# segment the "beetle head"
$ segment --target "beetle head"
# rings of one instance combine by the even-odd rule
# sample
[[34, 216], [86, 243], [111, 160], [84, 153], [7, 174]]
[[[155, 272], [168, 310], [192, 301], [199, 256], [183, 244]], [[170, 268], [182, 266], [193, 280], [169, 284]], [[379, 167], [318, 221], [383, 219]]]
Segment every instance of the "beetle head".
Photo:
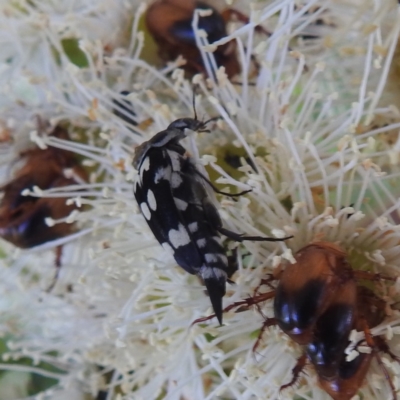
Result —
[[148, 141], [145, 142], [135, 148], [135, 152], [133, 160], [133, 165], [137, 170], [147, 153], [152, 148], [158, 148], [166, 146], [171, 143], [175, 143], [176, 144], [187, 136], [186, 129], [188, 129], [197, 132], [210, 132], [210, 130], [206, 128], [208, 123], [221, 118], [219, 117], [214, 117], [205, 121], [201, 121], [196, 118], [183, 118], [173, 121], [167, 128], [167, 129], [158, 133]]
[[206, 121], [204, 122], [196, 119], [190, 118], [182, 118], [174, 121], [168, 126], [167, 131], [171, 129], [185, 131], [185, 129], [188, 129], [197, 132], [208, 132], [210, 131], [206, 129], [206, 124], [210, 121]]

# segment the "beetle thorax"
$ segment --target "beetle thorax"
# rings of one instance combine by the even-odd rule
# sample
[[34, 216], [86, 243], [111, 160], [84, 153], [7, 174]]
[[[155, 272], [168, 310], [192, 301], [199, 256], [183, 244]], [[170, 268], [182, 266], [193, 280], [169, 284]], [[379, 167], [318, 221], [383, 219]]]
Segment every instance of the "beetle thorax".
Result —
[[148, 151], [152, 148], [158, 148], [167, 147], [171, 143], [177, 143], [181, 140], [186, 137], [185, 130], [176, 129], [168, 127], [168, 129], [158, 133], [149, 140], [136, 147], [135, 150], [133, 160], [133, 166], [138, 170], [140, 166]]

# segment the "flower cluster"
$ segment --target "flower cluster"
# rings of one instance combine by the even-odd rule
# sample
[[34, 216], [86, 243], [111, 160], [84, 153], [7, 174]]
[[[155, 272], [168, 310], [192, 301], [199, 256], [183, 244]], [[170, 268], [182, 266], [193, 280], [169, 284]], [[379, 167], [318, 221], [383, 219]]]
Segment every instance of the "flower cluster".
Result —
[[[64, 222], [76, 225], [72, 234], [24, 251], [2, 240], [0, 246], [0, 332], [7, 346], [2, 355], [0, 385], [6, 388], [0, 399], [44, 398], [143, 399], [272, 399], [279, 398], [324, 399], [329, 397], [318, 385], [315, 372], [310, 366], [294, 386], [280, 393], [280, 387], [291, 380], [293, 366], [303, 350], [274, 326], [265, 331], [255, 352], [253, 348], [265, 318], [273, 316], [272, 302], [225, 313], [223, 327], [214, 320], [199, 325], [192, 322], [211, 313], [210, 302], [199, 279], [182, 271], [154, 238], [133, 197], [133, 183], [138, 172], [132, 167], [133, 148], [165, 128], [176, 118], [193, 117], [193, 84], [197, 87], [195, 98], [197, 115], [205, 118], [220, 116], [210, 132], [188, 138], [186, 145], [218, 186], [252, 191], [236, 201], [226, 197], [217, 197], [225, 227], [252, 235], [294, 236], [287, 242], [245, 242], [239, 246], [226, 240], [223, 244], [236, 255], [237, 268], [224, 298], [224, 307], [251, 296], [265, 276], [284, 263], [294, 262], [294, 253], [311, 242], [325, 240], [342, 246], [352, 267], [398, 277], [400, 252], [400, 161], [400, 113], [396, 107], [397, 47], [400, 13], [395, 0], [348, 1], [286, 0], [236, 1], [234, 7], [250, 17], [249, 23], [232, 22], [228, 36], [210, 45], [202, 29], [195, 29], [209, 77], [199, 74], [187, 80], [181, 58], [162, 65], [142, 19], [151, 1], [35, 1], [9, 1], [0, 6], [0, 171], [3, 182], [10, 180], [21, 152], [33, 146], [58, 148], [74, 152], [89, 175], [87, 181], [45, 190], [27, 188], [26, 195], [50, 198], [64, 197], [77, 207], [67, 217], [45, 220], [48, 225]], [[395, 354], [400, 325], [398, 285], [382, 282], [374, 286], [387, 304], [387, 318], [371, 332], [385, 337]], [[242, 72], [231, 80], [209, 54], [234, 39]], [[378, 365], [373, 365], [359, 393], [362, 398], [391, 398], [391, 389]], [[47, 133], [59, 124], [69, 131], [70, 141], [47, 135], [40, 128], [38, 118], [48, 124]], [[19, 383], [33, 378], [45, 377], [53, 383], [32, 393]], [[397, 391], [400, 365], [381, 355]], [[61, 266], [54, 289], [46, 291], [55, 276], [54, 247], [62, 245]], [[257, 24], [270, 32], [269, 36], [257, 31]], [[12, 383], [17, 373], [19, 385]]]

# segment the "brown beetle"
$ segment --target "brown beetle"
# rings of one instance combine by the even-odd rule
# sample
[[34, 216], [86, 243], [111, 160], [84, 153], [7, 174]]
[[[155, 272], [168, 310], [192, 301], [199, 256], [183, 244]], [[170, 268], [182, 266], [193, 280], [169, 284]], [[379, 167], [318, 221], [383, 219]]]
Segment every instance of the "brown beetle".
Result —
[[[46, 218], [58, 219], [67, 217], [76, 207], [75, 205], [67, 205], [65, 197], [52, 198], [25, 196], [21, 193], [26, 189], [32, 190], [35, 186], [43, 190], [77, 184], [76, 179], [64, 177], [64, 169], [73, 169], [76, 175], [83, 180], [87, 178], [86, 173], [79, 165], [75, 155], [68, 151], [52, 147], [49, 147], [43, 150], [39, 148], [30, 149], [21, 154], [21, 158], [25, 163], [15, 174], [11, 181], [3, 185], [0, 189], [3, 194], [0, 204], [0, 237], [20, 248], [31, 248], [65, 236], [71, 233], [73, 229], [73, 224], [59, 223], [49, 226], [45, 222]], [[69, 139], [68, 132], [60, 126], [56, 126], [50, 135], [63, 139]], [[61, 250], [57, 249], [56, 265], [60, 267]]]
[[357, 292], [357, 284], [355, 280], [353, 271], [347, 261], [345, 252], [333, 243], [323, 242], [318, 242], [306, 246], [295, 254], [296, 263], [287, 265], [280, 275], [274, 301], [274, 315], [277, 325], [297, 343], [301, 345], [306, 345], [306, 351], [299, 359], [293, 370], [293, 376], [292, 381], [282, 386], [281, 390], [290, 387], [295, 383], [306, 363], [307, 357], [326, 376], [333, 376], [337, 370], [341, 361], [343, 353], [348, 343], [349, 334], [353, 328], [356, 316]]
[[[274, 310], [276, 322], [286, 334], [299, 344], [305, 345], [305, 351], [293, 369], [293, 378], [288, 384], [282, 385], [281, 390], [294, 385], [298, 378], [308, 359], [316, 370], [321, 386], [335, 400], [350, 400], [361, 386], [374, 356], [379, 360], [378, 350], [384, 351], [397, 361], [397, 357], [392, 354], [382, 338], [373, 338], [369, 332], [370, 328], [382, 322], [385, 316], [385, 302], [374, 295], [372, 291], [358, 284], [357, 280], [365, 280], [394, 279], [363, 271], [353, 271], [347, 261], [345, 253], [338, 246], [325, 242], [318, 242], [305, 247], [296, 254], [296, 263], [288, 265], [280, 276], [274, 302]], [[365, 332], [367, 343], [372, 349], [372, 354], [362, 354], [352, 361], [347, 363], [345, 350], [349, 343], [349, 336], [352, 329]], [[379, 362], [392, 390], [393, 398], [396, 398], [393, 384], [383, 364]]]
[[[206, 73], [201, 54], [197, 46], [194, 32], [192, 28], [192, 21], [195, 9], [211, 10], [212, 14], [208, 16], [200, 16], [198, 25], [199, 29], [203, 29], [208, 35], [208, 40], [210, 44], [227, 36], [226, 23], [234, 17], [243, 23], [247, 23], [249, 19], [239, 11], [229, 8], [220, 13], [212, 6], [203, 1], [191, 0], [158, 0], [151, 4], [145, 15], [146, 24], [150, 33], [158, 45], [160, 58], [166, 61], [173, 61], [181, 54], [186, 60], [185, 71], [190, 75], [198, 73]], [[224, 66], [227, 75], [230, 79], [241, 71], [236, 52], [236, 43], [234, 39], [217, 48], [213, 54], [218, 67]], [[262, 28], [256, 28], [266, 34], [270, 34]]]
[[[370, 328], [380, 323], [384, 317], [384, 303], [369, 290], [358, 285], [358, 280], [367, 280], [374, 281], [382, 279], [395, 280], [381, 275], [362, 271], [354, 271], [348, 263], [345, 252], [335, 244], [326, 242], [317, 242], [304, 247], [295, 254], [296, 263], [287, 265], [284, 270], [266, 279], [262, 283], [270, 286], [274, 280], [280, 280], [274, 289], [265, 293], [256, 295], [230, 305], [223, 311], [227, 311], [243, 306], [257, 305], [274, 297], [274, 317], [265, 320], [258, 338], [253, 347], [253, 352], [257, 349], [263, 333], [268, 327], [277, 325], [298, 344], [305, 346], [305, 350], [292, 370], [293, 376], [290, 382], [281, 386], [281, 391], [294, 385], [297, 381], [308, 360], [315, 368], [322, 388], [336, 400], [350, 399], [360, 387], [371, 362], [372, 355], [361, 355], [349, 363], [345, 361], [345, 350], [349, 343], [349, 335], [352, 329], [362, 330], [366, 333], [368, 345], [372, 348], [374, 356], [379, 360], [377, 350], [385, 351], [397, 361], [397, 357], [392, 354], [382, 339], [373, 337], [368, 333]], [[383, 368], [395, 398], [393, 385], [386, 370]], [[205, 321], [211, 317], [205, 317], [195, 321], [195, 323]]]

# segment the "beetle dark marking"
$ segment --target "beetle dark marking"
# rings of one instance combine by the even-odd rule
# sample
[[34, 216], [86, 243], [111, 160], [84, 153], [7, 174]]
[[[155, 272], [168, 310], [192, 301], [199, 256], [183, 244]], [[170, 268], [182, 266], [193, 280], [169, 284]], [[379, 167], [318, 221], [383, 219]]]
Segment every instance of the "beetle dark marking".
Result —
[[[279, 277], [279, 281], [274, 302], [274, 315], [278, 322], [279, 327], [295, 341], [300, 344], [309, 344], [314, 335], [315, 326], [318, 320], [335, 302], [338, 290], [344, 285], [353, 280], [351, 268], [346, 260], [346, 254], [339, 248], [331, 243], [320, 242], [306, 246], [295, 254], [296, 263], [287, 265]], [[355, 302], [355, 295], [352, 302]]]

